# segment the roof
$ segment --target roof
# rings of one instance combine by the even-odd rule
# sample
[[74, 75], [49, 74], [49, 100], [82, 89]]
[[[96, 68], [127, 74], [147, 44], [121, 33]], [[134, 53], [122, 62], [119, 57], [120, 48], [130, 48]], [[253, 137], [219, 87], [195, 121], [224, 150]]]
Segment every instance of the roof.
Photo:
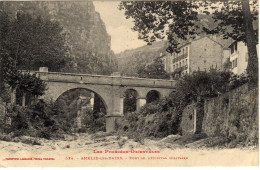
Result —
[[224, 40], [223, 35], [220, 36], [217, 36], [215, 41], [219, 43], [224, 47], [222, 48], [229, 48], [230, 45], [236, 41], [231, 38], [225, 39]]
[[225, 48], [229, 48], [230, 45], [236, 41], [231, 38], [225, 39], [224, 39], [223, 35], [217, 35], [215, 36], [217, 37], [213, 38], [209, 35], [203, 35], [198, 38], [196, 39], [189, 39], [185, 41], [183, 40], [181, 40], [180, 44], [177, 46], [180, 48], [186, 45], [195, 41], [197, 41], [204, 38], [208, 38], [213, 41], [217, 43], [223, 47], [225, 50]]

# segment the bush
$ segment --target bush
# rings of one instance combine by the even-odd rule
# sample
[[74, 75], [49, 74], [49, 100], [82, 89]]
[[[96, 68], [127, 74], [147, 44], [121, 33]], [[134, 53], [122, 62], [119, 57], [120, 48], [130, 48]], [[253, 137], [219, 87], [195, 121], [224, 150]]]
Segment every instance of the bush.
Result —
[[11, 120], [11, 125], [6, 124], [2, 125], [3, 131], [7, 133], [13, 133], [13, 137], [24, 136], [28, 136], [44, 138], [48, 139], [60, 137], [63, 132], [64, 134], [64, 132], [61, 127], [56, 120], [52, 118], [51, 111], [51, 107], [42, 101], [40, 101], [36, 104], [31, 106], [32, 107], [27, 108], [19, 106], [14, 106], [8, 109], [8, 112], [7, 117], [10, 117], [12, 121]]
[[[237, 76], [230, 72], [224, 72], [211, 69], [209, 72], [201, 71], [194, 72], [179, 79], [176, 85], [176, 91], [169, 96], [168, 98], [160, 100], [144, 105], [139, 112], [131, 112], [127, 113], [123, 119], [121, 124], [119, 124], [119, 131], [122, 133], [126, 133], [128, 137], [133, 138], [142, 143], [145, 137], [165, 137], [172, 134], [182, 134], [180, 126], [183, 111], [185, 107], [195, 101], [197, 108], [200, 108], [198, 112], [198, 121], [202, 122], [204, 114], [203, 107], [204, 109], [204, 99], [209, 98], [215, 97], [227, 92], [232, 89], [244, 84], [249, 81], [246, 76]], [[195, 133], [200, 133], [202, 127], [198, 125], [199, 130]]]
[[163, 108], [164, 104], [160, 105], [159, 102], [154, 102], [158, 104], [148, 104], [139, 112], [130, 112], [126, 113], [126, 114], [122, 121], [119, 125], [119, 132], [121, 133], [125, 133], [129, 138], [133, 138], [137, 141], [142, 143], [145, 137], [165, 137], [171, 134], [175, 134], [179, 133], [179, 116], [176, 110], [171, 109], [167, 109], [167, 111], [160, 111], [164, 109]]
[[106, 118], [104, 113], [100, 112], [94, 112], [93, 114], [92, 110], [87, 110], [86, 113], [84, 113], [82, 121], [83, 123], [83, 127], [85, 127], [89, 129], [91, 133], [92, 132], [105, 131], [106, 129]]

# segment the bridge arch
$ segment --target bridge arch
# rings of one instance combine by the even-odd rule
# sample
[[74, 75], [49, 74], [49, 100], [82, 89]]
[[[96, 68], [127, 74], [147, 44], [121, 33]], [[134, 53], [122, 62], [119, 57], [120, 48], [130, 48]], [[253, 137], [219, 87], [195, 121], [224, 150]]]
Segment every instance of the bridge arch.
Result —
[[148, 92], [146, 96], [146, 102], [149, 103], [153, 102], [154, 101], [158, 100], [162, 97], [160, 92], [157, 90], [152, 90], [148, 91]]
[[58, 101], [63, 95], [67, 93], [72, 92], [75, 90], [85, 90], [95, 94], [96, 95], [91, 97], [93, 97], [93, 99], [97, 96], [102, 102], [104, 105], [106, 111], [107, 113], [108, 107], [105, 101], [102, 97], [101, 95], [96, 92], [85, 87], [86, 88], [81, 88], [83, 87], [79, 88], [73, 88], [63, 92], [63, 93], [58, 96], [58, 97], [54, 102]]
[[123, 98], [123, 113], [131, 112], [136, 111], [137, 107], [138, 91], [134, 90], [136, 89], [129, 88], [125, 90], [124, 89]]
[[102, 86], [91, 84], [82, 84], [58, 82], [52, 82], [48, 81], [47, 84], [48, 89], [43, 97], [44, 100], [48, 102], [55, 102], [58, 98], [60, 96], [64, 93], [70, 90], [75, 89], [85, 89], [95, 93], [100, 96], [101, 99], [105, 106], [107, 114], [113, 113], [113, 108], [110, 106], [114, 106], [113, 105], [111, 98], [111, 94], [112, 88], [109, 86]]
[[122, 88], [120, 96], [124, 98], [125, 97], [127, 96], [125, 96], [128, 91], [135, 91], [137, 95], [137, 99], [140, 95], [140, 90], [136, 88], [132, 87], [126, 87]]

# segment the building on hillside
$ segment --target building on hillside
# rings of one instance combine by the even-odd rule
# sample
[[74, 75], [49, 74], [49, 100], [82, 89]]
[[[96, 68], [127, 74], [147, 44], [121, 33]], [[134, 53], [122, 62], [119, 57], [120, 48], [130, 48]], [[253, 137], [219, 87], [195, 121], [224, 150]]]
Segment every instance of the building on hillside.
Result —
[[[229, 46], [230, 52], [229, 57], [231, 65], [230, 71], [234, 72], [233, 73], [238, 75], [245, 74], [246, 72], [247, 67], [248, 63], [248, 52], [247, 47], [245, 43], [241, 41], [235, 41]], [[257, 46], [257, 57], [258, 55], [258, 44]]]
[[218, 38], [215, 36], [205, 36], [200, 38], [195, 39], [184, 42], [179, 45], [179, 53], [175, 53], [169, 54], [162, 56], [162, 60], [165, 66], [165, 72], [172, 73], [176, 76], [181, 76], [185, 74], [188, 74], [194, 71], [201, 70], [208, 70], [211, 68], [215, 68], [219, 70], [224, 70], [224, 64], [228, 59], [230, 53], [228, 48], [226, 48], [227, 43], [222, 43], [218, 42]]

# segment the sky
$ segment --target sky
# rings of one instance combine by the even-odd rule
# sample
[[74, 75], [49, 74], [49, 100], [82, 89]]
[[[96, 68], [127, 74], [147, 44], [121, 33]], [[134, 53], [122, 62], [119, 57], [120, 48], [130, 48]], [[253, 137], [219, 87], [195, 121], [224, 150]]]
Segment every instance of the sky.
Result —
[[120, 11], [118, 8], [120, 1], [110, 1], [106, 2], [102, 1], [94, 1], [94, 4], [96, 11], [100, 13], [101, 18], [105, 24], [108, 34], [111, 35], [111, 48], [115, 53], [119, 53], [125, 50], [137, 48], [146, 44], [143, 40], [139, 40], [138, 37], [138, 33], [131, 30], [131, 29], [134, 25], [133, 20], [125, 18], [124, 11]]

